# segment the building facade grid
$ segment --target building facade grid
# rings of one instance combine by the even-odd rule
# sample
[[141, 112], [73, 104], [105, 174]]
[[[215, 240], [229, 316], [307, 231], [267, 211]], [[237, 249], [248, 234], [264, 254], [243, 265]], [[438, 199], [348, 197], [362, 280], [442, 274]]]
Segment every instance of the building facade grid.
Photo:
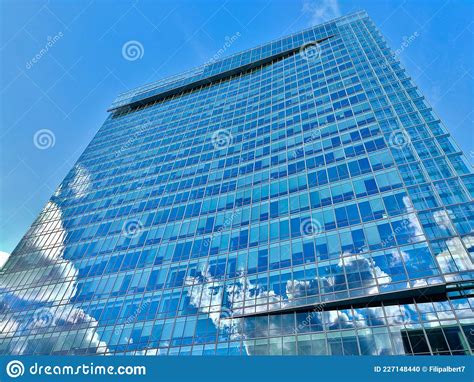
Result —
[[[86, 354], [241, 355], [472, 354], [474, 344], [473, 281], [473, 210], [474, 178], [470, 165], [365, 12], [359, 12], [229, 57], [170, 80], [160, 81], [121, 95], [112, 103], [110, 115], [0, 271], [0, 353], [5, 354]], [[216, 75], [210, 84], [198, 82]], [[265, 63], [249, 65], [265, 58]]]

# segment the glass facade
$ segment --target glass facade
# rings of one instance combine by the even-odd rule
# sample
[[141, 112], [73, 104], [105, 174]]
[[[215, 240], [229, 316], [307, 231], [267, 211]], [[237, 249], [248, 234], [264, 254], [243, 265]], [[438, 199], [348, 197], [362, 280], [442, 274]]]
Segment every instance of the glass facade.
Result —
[[474, 178], [470, 165], [365, 12], [358, 12], [209, 64], [189, 72], [120, 95], [110, 108], [110, 115], [0, 271], [0, 354], [7, 354], [296, 355], [471, 354], [474, 349], [473, 275]]

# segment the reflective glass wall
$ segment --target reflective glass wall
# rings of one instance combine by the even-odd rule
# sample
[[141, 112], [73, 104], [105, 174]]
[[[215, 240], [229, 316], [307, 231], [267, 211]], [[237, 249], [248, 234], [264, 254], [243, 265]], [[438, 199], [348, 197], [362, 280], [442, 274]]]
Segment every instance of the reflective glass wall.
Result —
[[111, 108], [111, 114], [0, 271], [0, 354], [158, 354], [162, 355], [369, 354], [472, 354], [474, 344], [473, 279], [474, 224], [473, 209], [474, 177], [469, 163], [365, 13], [359, 12], [207, 65], [173, 81], [161, 81], [119, 96]]

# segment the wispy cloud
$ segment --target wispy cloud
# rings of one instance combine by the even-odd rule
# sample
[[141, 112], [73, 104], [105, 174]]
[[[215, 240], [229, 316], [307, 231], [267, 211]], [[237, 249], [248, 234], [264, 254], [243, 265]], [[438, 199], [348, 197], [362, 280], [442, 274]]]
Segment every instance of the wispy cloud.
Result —
[[308, 15], [310, 24], [312, 25], [316, 25], [338, 17], [341, 15], [338, 0], [304, 0], [303, 5], [302, 11]]
[[0, 252], [0, 269], [2, 268], [8, 259], [10, 255], [11, 254], [1, 251]]

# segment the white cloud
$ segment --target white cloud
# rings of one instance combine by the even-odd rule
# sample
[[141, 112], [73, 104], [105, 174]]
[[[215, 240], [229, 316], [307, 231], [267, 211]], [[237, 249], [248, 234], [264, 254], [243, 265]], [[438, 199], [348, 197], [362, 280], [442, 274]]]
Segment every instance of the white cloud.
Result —
[[[46, 208], [48, 212], [45, 217], [46, 222], [45, 225], [39, 225], [34, 227], [30, 234], [33, 235], [37, 234], [44, 230], [43, 232], [56, 231], [56, 235], [50, 235], [51, 239], [43, 245], [55, 244], [55, 247], [49, 250], [44, 250], [33, 243], [27, 248], [28, 255], [21, 255], [15, 258], [15, 262], [12, 266], [11, 273], [3, 275], [0, 279], [0, 287], [13, 292], [11, 293], [26, 301], [49, 302], [63, 300], [69, 300], [76, 293], [76, 286], [77, 270], [71, 262], [63, 259], [63, 244], [66, 233], [62, 225], [56, 227], [57, 220], [62, 221], [62, 213], [59, 207], [53, 202], [49, 202]], [[16, 284], [19, 277], [26, 282], [27, 289], [17, 289]]]
[[13, 331], [15, 333], [18, 328], [18, 323], [13, 319], [12, 315], [4, 312], [1, 313], [0, 322], [0, 340], [2, 340], [7, 337], [12, 335]]
[[1, 270], [7, 261], [10, 255], [10, 254], [6, 252], [0, 251], [0, 268]]
[[417, 216], [414, 212], [415, 210], [413, 205], [410, 199], [406, 195], [403, 199], [404, 205], [408, 214], [409, 228], [411, 229], [411, 233], [410, 242], [417, 242], [422, 241], [426, 239], [423, 232], [422, 228]]
[[220, 322], [220, 318], [222, 307], [221, 305], [223, 290], [220, 283], [213, 278], [212, 276], [206, 275], [204, 283], [199, 283], [198, 278], [192, 277], [188, 277], [186, 280], [186, 285], [192, 285], [188, 292], [188, 296], [190, 297], [190, 304], [201, 309], [201, 312], [209, 314], [209, 317], [215, 325], [217, 327], [222, 327], [225, 323]]
[[289, 301], [295, 298], [303, 297], [306, 295], [306, 291], [309, 287], [310, 289], [311, 282], [306, 280], [288, 280], [286, 286], [286, 293], [288, 297]]
[[[355, 279], [359, 278], [363, 286], [365, 287], [368, 294], [376, 294], [380, 292], [377, 286], [377, 281], [379, 285], [388, 284], [392, 281], [390, 276], [379, 267], [372, 258], [363, 256], [358, 254], [354, 254], [344, 253], [344, 255], [341, 259], [338, 264], [342, 268], [344, 268], [350, 279], [350, 274], [357, 275]], [[343, 276], [339, 276], [339, 278], [343, 278]]]
[[[461, 241], [458, 237], [446, 240], [447, 250], [444, 251], [436, 255], [436, 259], [439, 265], [442, 272], [447, 273], [471, 270], [474, 269], [473, 263], [468, 254], [464, 248]], [[465, 244], [468, 249], [472, 247], [470, 243], [470, 238], [466, 238]]]
[[[317, 278], [310, 280], [287, 280], [285, 294], [278, 295], [273, 291], [251, 282], [243, 275], [231, 285], [224, 286], [222, 282], [205, 270], [201, 276], [187, 278], [186, 283], [190, 288], [187, 293], [190, 298], [190, 304], [198, 308], [200, 312], [208, 314], [210, 319], [218, 330], [225, 330], [231, 339], [243, 339], [245, 351], [251, 355], [256, 350], [245, 341], [249, 333], [257, 337], [265, 337], [268, 329], [266, 325], [261, 326], [256, 322], [248, 322], [244, 320], [231, 317], [237, 315], [265, 312], [272, 309], [288, 307], [299, 302], [297, 298], [315, 294], [316, 290], [312, 291], [318, 283], [322, 281], [328, 285], [344, 285], [346, 281], [344, 275], [327, 278]], [[381, 286], [391, 282], [391, 278], [371, 259], [355, 254], [344, 253], [345, 257], [339, 262], [339, 266], [345, 268], [346, 272], [356, 274], [368, 294], [375, 294], [379, 292], [377, 284]], [[345, 312], [329, 311], [314, 314], [311, 318], [312, 322], [319, 323], [323, 320], [328, 325], [342, 328], [353, 327], [353, 324]], [[282, 334], [292, 332], [294, 323], [290, 321], [283, 324], [289, 327], [281, 328], [279, 323], [275, 325], [270, 318], [270, 329], [275, 333], [281, 330]], [[280, 354], [285, 351], [285, 344], [276, 342], [271, 344], [270, 354]], [[228, 307], [222, 305], [222, 299], [225, 293], [228, 303]]]
[[304, 0], [303, 5], [302, 12], [307, 14], [309, 17], [311, 26], [317, 25], [322, 23], [336, 18], [341, 16], [339, 4], [337, 0]]
[[[1, 306], [7, 314], [3, 313], [0, 323], [0, 336], [10, 335], [21, 336], [20, 340], [11, 345], [9, 354], [27, 354], [33, 351], [33, 346], [43, 353], [60, 350], [55, 343], [55, 339], [47, 336], [41, 339], [35, 338], [39, 331], [46, 326], [54, 327], [61, 331], [66, 330], [71, 331], [82, 329], [86, 327], [85, 336], [67, 336], [61, 346], [61, 350], [74, 353], [76, 349], [87, 347], [92, 348], [100, 347], [105, 350], [106, 344], [100, 340], [97, 332], [98, 322], [81, 309], [73, 306], [70, 301], [77, 291], [77, 281], [78, 271], [72, 262], [63, 258], [66, 233], [62, 223], [62, 212], [56, 203], [50, 201], [44, 209], [48, 211], [38, 223], [27, 233], [31, 236], [39, 236], [43, 232], [54, 232], [47, 241], [38, 246], [37, 241], [30, 242], [24, 249], [27, 253], [15, 257], [10, 269], [13, 273], [9, 272], [0, 277], [0, 288], [5, 291], [0, 299]], [[11, 304], [11, 297], [22, 300], [22, 304], [16, 304], [24, 310], [28, 310], [35, 306], [43, 305], [34, 312], [32, 320], [28, 315], [14, 318], [15, 308]], [[16, 285], [18, 279], [26, 280], [28, 288], [19, 290]], [[82, 181], [75, 184], [90, 184], [90, 178], [82, 171]], [[71, 186], [75, 196], [80, 195], [83, 189]], [[60, 301], [66, 305], [56, 305]], [[41, 311], [41, 318], [36, 314]], [[54, 246], [48, 250], [43, 248]]]
[[[46, 322], [36, 319], [34, 315], [32, 320], [25, 321], [21, 323], [9, 322], [10, 326], [14, 326], [13, 330], [18, 330], [19, 333], [24, 334], [28, 333], [28, 336], [23, 336], [10, 348], [9, 353], [15, 355], [29, 354], [34, 350], [30, 347], [40, 348], [45, 352], [53, 350], [56, 351], [69, 351], [71, 355], [79, 352], [85, 348], [96, 348], [100, 347], [102, 352], [106, 350], [106, 343], [100, 340], [99, 336], [96, 330], [98, 323], [95, 319], [87, 314], [81, 309], [68, 305], [50, 308], [42, 308], [42, 315], [46, 317]], [[35, 337], [35, 334], [41, 333], [42, 328], [46, 326], [59, 331], [67, 330], [72, 331], [75, 329], [85, 329], [85, 336], [81, 335], [70, 335], [61, 337], [61, 342], [56, 343], [56, 339], [52, 340], [48, 337]]]
[[74, 170], [74, 177], [71, 182], [69, 186], [73, 193], [75, 198], [80, 198], [86, 195], [90, 191], [91, 187], [91, 176], [88, 170], [82, 165], [78, 164]]
[[395, 250], [391, 252], [390, 267], [400, 266], [402, 264], [402, 260], [403, 258], [403, 262], [407, 263], [410, 259], [410, 255], [407, 253], [408, 252]]
[[435, 221], [438, 225], [440, 227], [447, 230], [451, 229], [452, 227], [450, 220], [447, 213], [443, 210], [438, 210], [440, 211], [436, 211], [433, 213], [433, 217]]

